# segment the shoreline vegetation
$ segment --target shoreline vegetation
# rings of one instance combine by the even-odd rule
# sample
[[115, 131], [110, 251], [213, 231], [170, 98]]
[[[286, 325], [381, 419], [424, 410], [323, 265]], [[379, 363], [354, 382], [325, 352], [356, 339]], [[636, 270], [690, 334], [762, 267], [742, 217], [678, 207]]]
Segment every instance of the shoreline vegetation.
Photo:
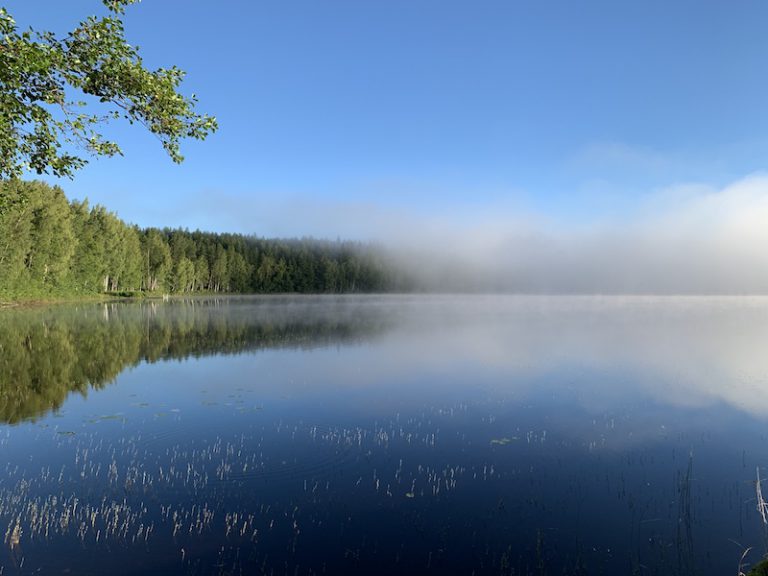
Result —
[[[212, 293], [200, 292], [193, 294], [173, 294], [134, 292], [119, 293], [65, 294], [67, 293], [22, 297], [11, 299], [4, 299], [4, 295], [0, 292], [0, 310], [11, 309], [31, 308], [61, 304], [98, 303], [109, 303], [123, 301], [154, 301], [172, 298], [188, 298], [193, 296], [203, 298], [214, 295]], [[226, 293], [219, 293], [214, 296], [235, 296], [244, 294]]]
[[8, 180], [0, 183], [0, 309], [19, 304], [197, 294], [320, 294], [401, 292], [413, 289], [412, 283], [383, 249], [375, 244], [341, 240], [331, 241], [310, 238], [292, 239], [268, 239], [247, 235], [132, 226], [101, 206], [90, 207], [87, 201], [68, 201], [61, 188], [37, 181]]
[[[188, 301], [192, 299], [204, 300], [214, 298], [258, 296], [281, 297], [319, 296], [332, 295], [332, 293], [322, 292], [306, 292], [300, 293], [288, 292], [252, 293], [218, 292], [170, 293], [152, 292], [148, 293], [139, 291], [132, 293], [122, 293], [74, 294], [52, 294], [44, 296], [30, 297], [23, 297], [15, 299], [4, 299], [3, 293], [0, 293], [0, 310], [13, 310], [30, 309], [58, 305], [91, 303], [100, 304], [109, 304], [123, 302]], [[374, 292], [357, 292], [354, 294], [385, 294]], [[386, 294], [397, 294], [402, 292], [387, 292]]]

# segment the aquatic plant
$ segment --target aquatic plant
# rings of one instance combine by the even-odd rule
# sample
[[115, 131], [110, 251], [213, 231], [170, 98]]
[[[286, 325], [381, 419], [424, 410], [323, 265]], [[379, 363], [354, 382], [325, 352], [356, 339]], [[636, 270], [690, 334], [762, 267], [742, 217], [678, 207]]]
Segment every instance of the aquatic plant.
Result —
[[761, 480], [759, 474], [759, 466], [756, 470], [756, 491], [757, 509], [761, 516], [764, 525], [768, 525], [768, 504], [763, 497], [761, 489]]
[[[768, 576], [768, 559], [764, 559], [754, 567], [750, 571], [747, 576]], [[744, 573], [740, 573], [740, 575]]]

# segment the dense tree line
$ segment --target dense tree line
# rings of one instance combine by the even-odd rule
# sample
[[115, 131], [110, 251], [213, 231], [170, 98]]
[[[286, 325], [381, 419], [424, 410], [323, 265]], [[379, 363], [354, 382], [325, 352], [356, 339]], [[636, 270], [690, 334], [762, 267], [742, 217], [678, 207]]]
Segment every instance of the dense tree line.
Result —
[[12, 180], [0, 183], [0, 296], [68, 293], [137, 292], [188, 293], [196, 292], [273, 293], [289, 292], [306, 293], [380, 292], [407, 289], [405, 280], [381, 251], [370, 245], [353, 242], [321, 241], [310, 239], [274, 240], [236, 234], [222, 234], [176, 229], [143, 229], [129, 225], [101, 206], [90, 207], [87, 202], [68, 201], [62, 189], [44, 183]]

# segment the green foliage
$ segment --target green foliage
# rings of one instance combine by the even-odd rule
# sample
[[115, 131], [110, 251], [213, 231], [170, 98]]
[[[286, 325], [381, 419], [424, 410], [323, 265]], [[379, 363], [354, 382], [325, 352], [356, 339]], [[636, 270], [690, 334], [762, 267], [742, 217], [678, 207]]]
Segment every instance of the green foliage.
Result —
[[171, 270], [172, 266], [172, 261], [170, 249], [166, 241], [161, 232], [155, 229], [149, 229], [142, 237], [141, 249], [145, 264], [143, 280], [142, 281], [144, 290], [155, 291], [166, 288], [167, 281], [167, 277]]
[[768, 560], [765, 559], [760, 562], [749, 572], [748, 576], [768, 576]]
[[191, 293], [195, 292], [258, 293], [313, 293], [380, 292], [409, 289], [409, 285], [383, 253], [370, 246], [348, 242], [325, 242], [313, 240], [271, 240], [248, 236], [150, 228], [143, 230], [130, 226], [101, 206], [90, 207], [87, 202], [67, 202], [62, 190], [42, 182], [0, 181], [0, 300], [107, 293]]
[[25, 257], [25, 264], [32, 282], [44, 286], [61, 286], [66, 281], [73, 252], [74, 240], [72, 231], [70, 207], [61, 188], [41, 186], [37, 188], [39, 194], [32, 199], [32, 221], [30, 249]]
[[[175, 67], [152, 70], [145, 68], [137, 48], [127, 43], [121, 18], [125, 7], [136, 0], [103, 0], [111, 14], [100, 18], [93, 16], [84, 20], [72, 31], [60, 38], [50, 32], [29, 30], [20, 32], [16, 23], [6, 9], [0, 7], [0, 179], [18, 177], [26, 170], [69, 177], [88, 161], [78, 154], [109, 156], [122, 153], [119, 145], [101, 135], [98, 129], [110, 120], [119, 119], [141, 124], [157, 137], [174, 162], [181, 162], [180, 141], [184, 138], [204, 139], [218, 128], [215, 118], [195, 113], [196, 98], [184, 96], [177, 92], [185, 73]], [[93, 106], [102, 107], [98, 113], [91, 112]]]
[[25, 268], [25, 259], [31, 248], [32, 214], [32, 205], [30, 201], [30, 191], [29, 186], [19, 182], [10, 182], [3, 185], [0, 200], [0, 285], [4, 284], [8, 289], [20, 282], [20, 276]]

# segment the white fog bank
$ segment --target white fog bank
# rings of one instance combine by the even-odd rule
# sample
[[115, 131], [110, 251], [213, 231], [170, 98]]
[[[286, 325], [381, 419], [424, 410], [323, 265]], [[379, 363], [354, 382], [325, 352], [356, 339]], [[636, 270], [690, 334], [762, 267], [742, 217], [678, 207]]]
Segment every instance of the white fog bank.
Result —
[[721, 189], [681, 187], [660, 192], [649, 197], [632, 212], [608, 221], [581, 225], [554, 224], [543, 217], [519, 215], [501, 212], [473, 222], [452, 221], [416, 223], [392, 231], [387, 241], [407, 268], [417, 275], [430, 287], [542, 293], [652, 293], [757, 294], [768, 293], [768, 175], [748, 177]]

